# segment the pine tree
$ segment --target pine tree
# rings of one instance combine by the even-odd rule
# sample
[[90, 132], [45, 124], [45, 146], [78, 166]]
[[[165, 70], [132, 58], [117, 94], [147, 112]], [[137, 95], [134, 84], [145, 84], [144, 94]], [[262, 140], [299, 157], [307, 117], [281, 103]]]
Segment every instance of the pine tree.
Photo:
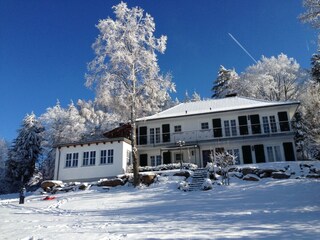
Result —
[[36, 117], [33, 113], [26, 116], [23, 120], [22, 127], [18, 132], [18, 136], [13, 142], [13, 144], [10, 148], [8, 154], [8, 159], [7, 163], [8, 165], [6, 173], [7, 180], [9, 180], [13, 183], [12, 190], [16, 191], [21, 185], [25, 185], [30, 179], [33, 175], [35, 171], [36, 163], [40, 155], [42, 150], [41, 146], [42, 138], [42, 133], [44, 129], [36, 118]]
[[218, 70], [218, 75], [216, 79], [213, 84], [213, 86], [211, 90], [213, 92], [212, 97], [213, 98], [223, 98], [227, 95], [231, 93], [233, 93], [233, 91], [230, 87], [230, 83], [238, 78], [238, 74], [236, 73], [234, 69], [227, 69], [223, 66], [221, 64], [219, 71]]

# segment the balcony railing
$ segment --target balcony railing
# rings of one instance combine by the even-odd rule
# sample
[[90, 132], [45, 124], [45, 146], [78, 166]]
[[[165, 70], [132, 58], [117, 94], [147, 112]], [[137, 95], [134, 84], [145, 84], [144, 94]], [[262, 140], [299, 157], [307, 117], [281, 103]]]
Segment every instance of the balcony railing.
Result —
[[256, 124], [235, 126], [225, 127], [219, 127], [211, 129], [195, 130], [189, 131], [185, 131], [170, 133], [165, 133], [150, 135], [138, 135], [138, 145], [157, 145], [175, 143], [179, 141], [192, 142], [192, 143], [197, 142], [212, 140], [227, 140], [232, 138], [257, 137], [268, 136], [272, 136], [281, 134], [286, 133], [292, 133], [292, 128], [290, 122], [286, 121], [284, 122], [274, 122], [267, 124]]

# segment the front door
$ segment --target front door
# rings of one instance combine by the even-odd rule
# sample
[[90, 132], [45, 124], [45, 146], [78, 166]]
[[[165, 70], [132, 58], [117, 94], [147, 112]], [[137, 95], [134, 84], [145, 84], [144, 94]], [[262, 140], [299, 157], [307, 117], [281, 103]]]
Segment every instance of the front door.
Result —
[[143, 166], [141, 167], [146, 166], [148, 165], [148, 155], [146, 154], [140, 154], [140, 166]]
[[163, 162], [164, 164], [168, 164], [172, 163], [171, 158], [171, 152], [169, 151], [167, 152], [163, 152]]
[[203, 167], [206, 167], [207, 163], [210, 162], [211, 162], [210, 155], [212, 153], [211, 150], [203, 150], [202, 153], [202, 159]]

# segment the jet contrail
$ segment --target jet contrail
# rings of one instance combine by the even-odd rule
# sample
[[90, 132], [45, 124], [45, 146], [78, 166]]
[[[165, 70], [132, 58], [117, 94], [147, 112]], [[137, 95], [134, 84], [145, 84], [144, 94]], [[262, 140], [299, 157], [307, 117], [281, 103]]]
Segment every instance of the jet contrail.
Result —
[[240, 46], [243, 51], [256, 63], [257, 63], [256, 59], [243, 47], [239, 41], [238, 42], [236, 38], [235, 40], [235, 37], [230, 33], [228, 33], [231, 38], [236, 42], [238, 46]]

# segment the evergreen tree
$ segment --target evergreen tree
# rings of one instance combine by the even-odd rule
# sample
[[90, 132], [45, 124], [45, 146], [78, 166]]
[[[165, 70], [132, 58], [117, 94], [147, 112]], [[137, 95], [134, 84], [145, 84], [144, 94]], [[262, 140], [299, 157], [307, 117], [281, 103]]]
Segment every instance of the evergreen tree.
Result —
[[213, 98], [223, 98], [227, 95], [231, 93], [233, 93], [233, 91], [230, 87], [231, 80], [232, 81], [236, 81], [234, 80], [238, 79], [238, 75], [235, 71], [234, 69], [227, 69], [223, 66], [221, 64], [219, 71], [218, 70], [218, 75], [216, 79], [213, 84], [213, 86], [211, 90], [213, 92], [212, 97]]
[[314, 53], [311, 59], [311, 66], [312, 64], [311, 71], [311, 76], [314, 81], [318, 83], [320, 83], [320, 56], [319, 52], [315, 54]]
[[7, 180], [12, 183], [12, 190], [15, 191], [20, 187], [28, 182], [33, 175], [35, 171], [36, 163], [40, 155], [42, 150], [41, 146], [42, 138], [42, 133], [44, 129], [36, 118], [36, 117], [33, 113], [26, 116], [23, 120], [22, 127], [18, 132], [18, 136], [13, 142], [13, 144], [10, 148], [8, 154], [7, 167], [6, 176]]

